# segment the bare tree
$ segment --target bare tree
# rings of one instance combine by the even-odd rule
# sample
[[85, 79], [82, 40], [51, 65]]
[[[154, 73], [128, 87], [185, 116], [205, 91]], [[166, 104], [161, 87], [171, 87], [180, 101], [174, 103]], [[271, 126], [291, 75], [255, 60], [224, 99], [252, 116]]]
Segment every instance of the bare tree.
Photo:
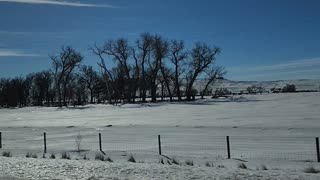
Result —
[[146, 70], [145, 65], [148, 60], [149, 57], [150, 59], [150, 53], [152, 52], [153, 48], [153, 37], [148, 33], [144, 33], [140, 35], [140, 39], [136, 41], [136, 49], [133, 49], [133, 55], [136, 63], [136, 67], [139, 67], [139, 65], [137, 65], [137, 62], [140, 63], [141, 71], [141, 80], [142, 98], [142, 102], [146, 102], [146, 93], [147, 89], [146, 74]]
[[98, 75], [96, 71], [94, 70], [92, 66], [87, 66], [85, 65], [80, 68], [81, 75], [80, 80], [81, 81], [82, 81], [86, 84], [86, 88], [90, 91], [90, 101], [91, 105], [93, 103], [94, 95], [94, 91], [96, 84], [97, 86], [98, 80]]
[[203, 43], [196, 43], [195, 47], [192, 49], [191, 54], [191, 62], [189, 62], [187, 75], [186, 80], [187, 78], [186, 93], [186, 100], [191, 100], [191, 96], [193, 95], [192, 91], [193, 89], [193, 85], [198, 76], [202, 74], [204, 72], [211, 66], [212, 66], [215, 60], [216, 55], [220, 52], [220, 48], [215, 47], [213, 48], [209, 47], [207, 44]]
[[43, 101], [46, 100], [46, 103], [48, 107], [49, 105], [49, 92], [52, 81], [52, 79], [50, 71], [43, 71], [41, 72], [35, 73], [33, 78], [34, 90], [34, 98], [37, 99], [37, 105], [43, 106]]
[[170, 101], [172, 101], [172, 95], [170, 87], [170, 82], [166, 72], [167, 67], [164, 61], [165, 59], [168, 55], [169, 49], [169, 45], [167, 40], [163, 39], [163, 37], [159, 36], [155, 36], [154, 39], [154, 56], [156, 60], [156, 61], [159, 65], [160, 71], [161, 73], [170, 98]]
[[132, 67], [130, 63], [129, 62], [129, 56], [130, 58], [132, 52], [132, 48], [130, 47], [129, 46], [128, 41], [125, 39], [121, 38], [115, 41], [109, 41], [105, 43], [103, 51], [108, 55], [112, 57], [117, 63], [118, 61], [118, 66], [124, 74], [126, 79], [124, 81], [125, 85], [127, 85], [127, 90], [126, 90], [124, 95], [128, 102], [132, 102], [132, 97], [134, 97], [135, 92], [133, 92], [133, 79], [131, 76], [131, 71]]
[[201, 94], [201, 98], [203, 99], [205, 94], [207, 94], [208, 88], [208, 87], [218, 79], [220, 79], [227, 73], [224, 69], [223, 67], [217, 66], [213, 66], [205, 72], [206, 74], [206, 79], [205, 77], [206, 83], [205, 87], [202, 91]]
[[113, 104], [112, 98], [113, 96], [112, 94], [118, 90], [112, 85], [114, 83], [115, 79], [111, 72], [111, 68], [106, 65], [104, 56], [105, 54], [103, 47], [102, 48], [98, 47], [95, 43], [94, 47], [89, 48], [90, 51], [91, 49], [91, 52], [99, 57], [100, 61], [100, 62], [96, 63], [100, 66], [102, 73], [102, 77], [100, 80], [100, 85], [103, 87], [102, 81], [105, 81], [106, 88], [107, 94], [107, 98], [109, 101], [109, 103]]
[[80, 53], [77, 52], [72, 48], [68, 46], [66, 47], [62, 47], [61, 51], [58, 55], [54, 55], [50, 56], [51, 59], [53, 64], [53, 71], [55, 82], [56, 88], [58, 92], [58, 102], [59, 107], [62, 107], [62, 91], [63, 93], [63, 102], [66, 107], [66, 93], [67, 83], [71, 73], [72, 73], [76, 66], [78, 66], [83, 59], [83, 58]]
[[172, 40], [174, 41], [171, 41], [170, 51], [171, 57], [170, 59], [171, 61], [174, 65], [174, 69], [175, 77], [174, 75], [175, 87], [176, 94], [180, 102], [182, 99], [180, 91], [180, 76], [183, 72], [183, 63], [186, 59], [188, 56], [187, 50], [186, 52], [184, 49], [184, 42], [182, 41]]

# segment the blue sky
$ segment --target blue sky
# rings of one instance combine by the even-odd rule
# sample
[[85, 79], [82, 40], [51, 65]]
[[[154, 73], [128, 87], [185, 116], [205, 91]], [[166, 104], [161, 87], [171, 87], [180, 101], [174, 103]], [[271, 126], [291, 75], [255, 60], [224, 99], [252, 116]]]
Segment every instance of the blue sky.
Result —
[[134, 0], [67, 0], [63, 1], [47, 0], [0, 0], [0, 77], [13, 77], [50, 68], [51, 62], [48, 55], [57, 53], [62, 45], [70, 45], [80, 51], [85, 57], [85, 63], [96, 66], [98, 59], [89, 52], [88, 48], [96, 42], [101, 43], [106, 40], [121, 37], [126, 37], [133, 42], [142, 32], [158, 33], [168, 38], [184, 39], [189, 49], [195, 41], [204, 41], [211, 45], [222, 47], [222, 52], [217, 58], [217, 64], [225, 67], [228, 71], [227, 79], [236, 80], [267, 80], [290, 79], [320, 79], [320, 0], [234, 0]]

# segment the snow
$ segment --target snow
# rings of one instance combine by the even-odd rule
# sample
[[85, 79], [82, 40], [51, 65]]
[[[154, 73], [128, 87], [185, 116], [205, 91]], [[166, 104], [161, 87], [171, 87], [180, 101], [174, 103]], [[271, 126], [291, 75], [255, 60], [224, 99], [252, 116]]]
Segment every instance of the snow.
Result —
[[8, 179], [11, 177], [25, 179], [37, 179], [41, 180], [50, 179], [60, 180], [75, 179], [84, 179], [88, 180], [103, 179], [112, 179], [116, 180], [121, 179], [135, 179], [139, 180], [144, 179], [221, 179], [247, 179], [251, 180], [268, 179], [297, 179], [301, 180], [306, 179], [319, 179], [319, 176], [314, 174], [309, 174], [297, 171], [279, 170], [258, 170], [246, 169], [226, 168], [217, 164], [213, 167], [206, 167], [179, 165], [164, 165], [157, 163], [113, 163], [96, 161], [74, 160], [58, 160], [15, 158], [0, 158], [1, 161], [0, 166], [0, 179]]
[[[288, 84], [293, 84], [295, 85], [297, 90], [312, 90], [319, 91], [320, 89], [320, 79], [309, 79], [291, 80], [287, 80], [267, 81], [235, 81], [225, 79], [219, 80], [210, 87], [214, 90], [218, 88], [227, 88], [227, 89], [232, 91], [233, 92], [240, 92], [241, 90], [245, 90], [250, 86], [259, 86], [265, 88], [266, 91], [270, 91], [271, 88], [282, 88]], [[198, 90], [202, 89], [204, 86], [205, 82], [200, 80], [201, 81], [196, 81], [195, 86]]]
[[[319, 175], [302, 173], [304, 169], [310, 166], [320, 167], [316, 162], [315, 137], [319, 136], [320, 124], [319, 120], [320, 98], [320, 93], [272, 94], [235, 96], [228, 99], [206, 99], [193, 102], [177, 103], [166, 103], [128, 104], [119, 106], [105, 105], [90, 105], [78, 107], [61, 108], [49, 107], [31, 107], [11, 109], [0, 109], [0, 129], [3, 139], [3, 148], [0, 152], [9, 151], [13, 153], [13, 158], [0, 158], [0, 176], [27, 179], [88, 179], [92, 176], [99, 179], [202, 179], [320, 179]], [[194, 161], [195, 166], [172, 166], [159, 164], [157, 135], [161, 134], [162, 148], [162, 153], [170, 158], [174, 157], [182, 162], [189, 160]], [[63, 160], [41, 159], [43, 148], [43, 132], [47, 132], [47, 157], [54, 152], [58, 157], [60, 152], [69, 151], [73, 160]], [[93, 158], [98, 148], [98, 133], [102, 133], [102, 141], [103, 149], [116, 163], [111, 163], [94, 161]], [[75, 151], [75, 138], [79, 133], [82, 137], [81, 147], [84, 151], [79, 154]], [[226, 136], [230, 136], [232, 160], [226, 160]], [[36, 153], [40, 159], [28, 159], [24, 157], [27, 152]], [[145, 163], [128, 163], [127, 159], [130, 154], [134, 155], [137, 160]], [[237, 164], [243, 161], [248, 165], [249, 170], [238, 169]], [[261, 164], [269, 167], [268, 171], [256, 170]], [[85, 153], [93, 160], [88, 161], [80, 160]], [[215, 163], [215, 167], [205, 167], [206, 162]], [[225, 168], [217, 168], [221, 164]]]

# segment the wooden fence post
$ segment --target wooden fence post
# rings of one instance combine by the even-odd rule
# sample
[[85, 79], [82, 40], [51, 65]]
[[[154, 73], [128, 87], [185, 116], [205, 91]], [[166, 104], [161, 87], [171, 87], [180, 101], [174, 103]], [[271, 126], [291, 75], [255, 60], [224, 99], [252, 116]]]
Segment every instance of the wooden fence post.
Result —
[[99, 148], [102, 153], [102, 146], [101, 137], [101, 133], [99, 133]]
[[46, 138], [46, 132], [43, 133], [44, 137], [44, 153], [47, 153]]
[[319, 145], [319, 137], [316, 137], [316, 144], [317, 158], [317, 162], [320, 162], [320, 158]]
[[159, 151], [159, 155], [162, 155], [161, 148], [161, 139], [159, 134], [158, 136], [158, 141]]
[[230, 152], [230, 145], [229, 136], [226, 137], [227, 143], [227, 149], [228, 159], [232, 158], [231, 157]]
[[0, 132], [0, 150], [2, 147], [2, 132]]

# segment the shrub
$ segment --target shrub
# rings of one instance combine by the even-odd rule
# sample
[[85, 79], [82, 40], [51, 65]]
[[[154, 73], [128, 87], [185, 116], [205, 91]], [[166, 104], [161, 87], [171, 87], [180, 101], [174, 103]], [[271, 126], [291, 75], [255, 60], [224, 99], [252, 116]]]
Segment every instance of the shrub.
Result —
[[112, 162], [114, 161], [109, 157], [108, 156], [105, 160], [105, 161]]
[[55, 159], [56, 158], [54, 154], [53, 153], [50, 155], [50, 159]]
[[136, 161], [133, 155], [131, 154], [129, 157], [128, 162], [132, 162], [135, 163]]
[[32, 156], [30, 157], [34, 158], [38, 158], [37, 154], [32, 154]]
[[286, 93], [287, 92], [296, 92], [296, 86], [293, 84], [287, 84], [284, 88], [283, 86], [282, 92]]
[[95, 160], [97, 160], [104, 161], [105, 159], [104, 155], [100, 152], [97, 152], [95, 155]]
[[7, 157], [12, 157], [12, 156], [11, 152], [7, 151], [3, 151], [5, 152], [2, 152], [2, 156]]
[[229, 95], [233, 93], [232, 92], [225, 88], [218, 88], [220, 89], [216, 89], [214, 93], [213, 98], [217, 98], [223, 96]]
[[213, 164], [210, 164], [210, 162], [206, 162], [205, 165], [207, 167], [213, 167]]
[[61, 159], [69, 159], [70, 161], [71, 158], [69, 154], [65, 152], [63, 152], [61, 156]]
[[240, 163], [239, 165], [238, 163], [238, 168], [243, 169], [247, 169], [247, 167], [244, 163]]
[[261, 165], [261, 170], [268, 170], [268, 169], [265, 165]]
[[180, 165], [179, 161], [175, 158], [172, 159], [172, 164]]
[[262, 94], [265, 90], [263, 87], [259, 86], [253, 86], [255, 85], [251, 86], [247, 88], [247, 92], [250, 94], [258, 94], [258, 93]]
[[164, 164], [164, 161], [162, 157], [159, 161], [159, 163]]
[[193, 166], [194, 164], [192, 160], [187, 160], [185, 161], [186, 165]]
[[312, 166], [309, 167], [304, 170], [305, 173], [312, 173], [316, 174], [320, 172], [320, 171], [316, 169]]
[[[225, 166], [223, 165], [219, 165], [216, 167], [221, 168], [225, 168]], [[213, 165], [212, 164], [212, 166], [213, 166]]]
[[84, 154], [83, 160], [89, 160], [89, 157], [88, 159], [87, 154]]
[[30, 158], [32, 155], [33, 154], [29, 152], [26, 154], [26, 158]]

